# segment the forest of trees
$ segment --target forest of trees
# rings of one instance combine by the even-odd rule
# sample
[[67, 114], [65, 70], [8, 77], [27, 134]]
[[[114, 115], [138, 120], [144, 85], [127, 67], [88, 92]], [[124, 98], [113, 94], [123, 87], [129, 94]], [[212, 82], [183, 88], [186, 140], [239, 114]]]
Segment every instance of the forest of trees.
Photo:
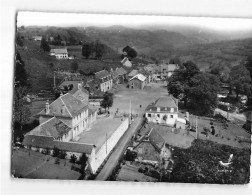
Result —
[[106, 46], [98, 40], [94, 41], [96, 42], [87, 42], [83, 43], [82, 48], [82, 54], [86, 59], [93, 58], [98, 59], [102, 59], [102, 58], [106, 51]]

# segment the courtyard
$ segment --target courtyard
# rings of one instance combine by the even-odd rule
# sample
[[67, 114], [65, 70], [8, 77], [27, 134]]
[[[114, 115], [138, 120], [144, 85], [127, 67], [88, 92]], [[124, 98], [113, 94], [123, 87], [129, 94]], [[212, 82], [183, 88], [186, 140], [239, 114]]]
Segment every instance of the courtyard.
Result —
[[110, 113], [114, 113], [118, 110], [119, 113], [129, 113], [130, 109], [130, 101], [131, 103], [131, 111], [134, 116], [136, 114], [141, 115], [146, 112], [145, 111], [146, 107], [160, 97], [168, 94], [166, 86], [166, 82], [160, 82], [156, 83], [148, 83], [143, 90], [126, 88], [126, 86], [122, 85], [118, 85], [116, 89], [113, 91], [114, 95], [114, 100], [113, 105], [110, 109]]

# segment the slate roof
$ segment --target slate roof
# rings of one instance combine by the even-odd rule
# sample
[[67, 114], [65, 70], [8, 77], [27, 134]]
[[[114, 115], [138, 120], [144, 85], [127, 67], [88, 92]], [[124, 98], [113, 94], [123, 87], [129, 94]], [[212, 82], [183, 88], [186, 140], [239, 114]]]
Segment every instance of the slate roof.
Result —
[[131, 80], [135, 79], [135, 78], [143, 82], [144, 80], [145, 82], [146, 78], [145, 76], [141, 74], [138, 74], [136, 75], [129, 80]]
[[63, 48], [59, 49], [52, 49], [51, 48], [50, 53], [61, 54], [67, 54], [68, 53], [67, 48]]
[[129, 77], [133, 77], [137, 75], [138, 74], [138, 70], [132, 70], [128, 75]]
[[42, 136], [32, 135], [25, 135], [23, 142], [24, 145], [26, 146], [30, 146], [42, 148], [47, 148], [52, 149], [55, 147], [56, 147], [61, 150], [72, 152], [82, 153], [91, 154], [92, 150], [94, 147], [93, 145], [81, 143], [69, 142], [65, 142], [54, 140], [53, 137]]
[[108, 76], [112, 76], [111, 75], [107, 70], [102, 70], [100, 71], [95, 73], [95, 77], [99, 79], [101, 79]]
[[153, 128], [150, 132], [148, 136], [149, 140], [153, 145], [155, 147], [160, 151], [162, 147], [165, 142], [165, 141], [162, 137], [158, 132], [157, 130]]
[[46, 136], [50, 136], [54, 138], [60, 138], [65, 134], [67, 133], [72, 129], [60, 120], [54, 117], [43, 123], [28, 133], [26, 134], [29, 135]]
[[124, 68], [120, 67], [121, 68], [118, 68], [114, 71], [118, 74], [117, 75], [121, 76], [127, 74], [127, 72]]
[[164, 97], [160, 97], [156, 102], [154, 106], [157, 107], [168, 107], [173, 108], [171, 107], [176, 108], [177, 108], [177, 104], [175, 98], [171, 96], [162, 96]]
[[[74, 116], [78, 114], [85, 109], [89, 108], [88, 107], [87, 104], [82, 103], [82, 102], [69, 93], [67, 93], [61, 96], [49, 105], [50, 111], [47, 115], [44, 108], [38, 115], [42, 115], [55, 116], [69, 117], [73, 118]], [[62, 110], [62, 107], [65, 106], [65, 114]]]

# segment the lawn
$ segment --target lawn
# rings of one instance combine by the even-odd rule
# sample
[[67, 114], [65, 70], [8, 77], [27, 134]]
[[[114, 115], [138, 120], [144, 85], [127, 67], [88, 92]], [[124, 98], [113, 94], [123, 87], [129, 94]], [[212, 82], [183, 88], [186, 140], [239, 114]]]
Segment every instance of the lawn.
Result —
[[[251, 143], [243, 142], [239, 142], [237, 138], [238, 137], [240, 136], [246, 138], [244, 139], [249, 139], [251, 138], [251, 134], [247, 133], [244, 129], [237, 125], [231, 122], [228, 122], [228, 127], [225, 129], [224, 123], [220, 121], [216, 120], [213, 120], [213, 125], [215, 129], [215, 135], [208, 134], [207, 138], [205, 134], [202, 134], [204, 128], [206, 128], [211, 129], [210, 120], [210, 118], [200, 117], [199, 116], [197, 120], [198, 126], [198, 139], [209, 140], [222, 144], [224, 144], [235, 147], [242, 148], [249, 148], [251, 147]], [[190, 122], [194, 127], [196, 123], [196, 121], [195, 116], [190, 115]], [[196, 137], [196, 133], [192, 132], [189, 133], [193, 136]]]
[[13, 150], [11, 163], [11, 172], [16, 175], [15, 176], [24, 178], [41, 179], [69, 179], [76, 180], [80, 177], [80, 173], [72, 170], [71, 169], [72, 164], [67, 160], [60, 160], [60, 164], [58, 165], [54, 163], [56, 158], [33, 151], [31, 151], [24, 149], [20, 149], [18, 150]]

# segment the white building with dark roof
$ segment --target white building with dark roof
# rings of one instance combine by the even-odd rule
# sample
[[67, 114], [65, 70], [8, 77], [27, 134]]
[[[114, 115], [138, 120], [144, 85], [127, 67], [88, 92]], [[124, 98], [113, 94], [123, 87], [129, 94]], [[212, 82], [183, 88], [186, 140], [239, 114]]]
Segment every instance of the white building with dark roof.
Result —
[[68, 59], [68, 53], [67, 48], [61, 48], [59, 49], [52, 49], [50, 50], [50, 54], [51, 56], [55, 56], [57, 60], [58, 59]]
[[171, 126], [175, 126], [178, 119], [178, 100], [171, 96], [163, 96], [165, 97], [161, 97], [157, 100], [155, 102], [151, 107], [147, 110], [146, 115], [147, 120], [150, 122], [161, 124], [166, 124]]
[[103, 70], [95, 73], [95, 78], [99, 81], [100, 85], [100, 89], [103, 93], [104, 92], [111, 90], [113, 85], [113, 79], [111, 74], [106, 70]]

